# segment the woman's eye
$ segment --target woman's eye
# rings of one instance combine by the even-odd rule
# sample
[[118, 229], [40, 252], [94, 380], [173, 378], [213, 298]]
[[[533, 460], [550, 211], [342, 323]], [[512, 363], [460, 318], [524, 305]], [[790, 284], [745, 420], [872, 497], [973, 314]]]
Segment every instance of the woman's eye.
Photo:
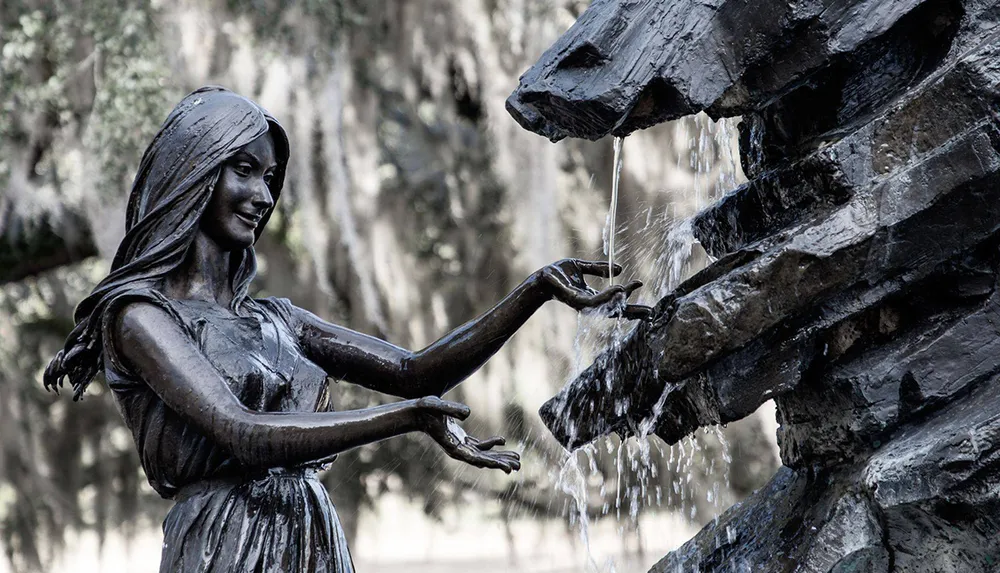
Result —
[[232, 168], [234, 172], [243, 177], [249, 176], [251, 172], [252, 168], [248, 163], [242, 162], [232, 164]]

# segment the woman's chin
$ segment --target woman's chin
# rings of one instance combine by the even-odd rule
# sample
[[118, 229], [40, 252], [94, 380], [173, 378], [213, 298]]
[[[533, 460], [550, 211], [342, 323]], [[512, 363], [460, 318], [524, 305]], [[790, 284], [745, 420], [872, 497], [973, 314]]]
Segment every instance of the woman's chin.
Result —
[[233, 234], [223, 237], [216, 237], [215, 241], [223, 251], [231, 252], [242, 251], [250, 247], [254, 244], [256, 237], [252, 232], [247, 235], [241, 233], [238, 235]]
[[251, 236], [250, 238], [233, 241], [231, 248], [228, 250], [235, 251], [242, 251], [251, 247], [252, 247], [255, 241], [255, 237]]
[[236, 224], [231, 225], [225, 234], [225, 239], [224, 243], [227, 249], [231, 251], [247, 249], [253, 245], [256, 239], [256, 225], [249, 225], [241, 221]]

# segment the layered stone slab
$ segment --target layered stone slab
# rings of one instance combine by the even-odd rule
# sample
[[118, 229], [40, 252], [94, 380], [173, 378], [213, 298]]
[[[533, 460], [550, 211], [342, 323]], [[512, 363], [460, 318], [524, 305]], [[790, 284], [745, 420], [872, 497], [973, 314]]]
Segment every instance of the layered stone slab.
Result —
[[524, 77], [507, 104], [521, 125], [552, 138], [622, 135], [656, 122], [703, 110], [716, 116], [742, 114], [740, 156], [750, 181], [693, 219], [694, 235], [717, 260], [657, 304], [654, 319], [636, 328], [542, 407], [540, 414], [555, 436], [570, 449], [613, 431], [625, 435], [653, 432], [672, 444], [703, 426], [741, 419], [771, 398], [776, 401], [783, 468], [769, 484], [654, 566], [653, 571], [994, 571], [1000, 569], [999, 497], [1000, 457], [1000, 213], [1000, 0], [631, 2], [597, 0]]

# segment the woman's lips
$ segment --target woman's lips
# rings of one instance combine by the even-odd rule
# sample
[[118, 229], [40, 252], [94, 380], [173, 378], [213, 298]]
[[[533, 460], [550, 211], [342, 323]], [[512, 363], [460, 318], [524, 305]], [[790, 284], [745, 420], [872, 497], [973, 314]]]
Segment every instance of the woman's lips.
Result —
[[236, 216], [243, 221], [253, 228], [257, 228], [256, 227], [261, 219], [261, 216], [257, 215], [251, 215], [237, 212]]

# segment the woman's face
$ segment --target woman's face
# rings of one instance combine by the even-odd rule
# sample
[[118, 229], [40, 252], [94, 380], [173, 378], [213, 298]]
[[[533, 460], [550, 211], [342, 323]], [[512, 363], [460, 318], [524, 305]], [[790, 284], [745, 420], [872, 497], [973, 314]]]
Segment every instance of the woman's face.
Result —
[[254, 244], [256, 230], [263, 217], [274, 205], [269, 186], [270, 181], [276, 167], [274, 144], [270, 133], [265, 133], [241, 149], [221, 167], [221, 171], [208, 207], [200, 222], [201, 229], [226, 251], [244, 250]]

